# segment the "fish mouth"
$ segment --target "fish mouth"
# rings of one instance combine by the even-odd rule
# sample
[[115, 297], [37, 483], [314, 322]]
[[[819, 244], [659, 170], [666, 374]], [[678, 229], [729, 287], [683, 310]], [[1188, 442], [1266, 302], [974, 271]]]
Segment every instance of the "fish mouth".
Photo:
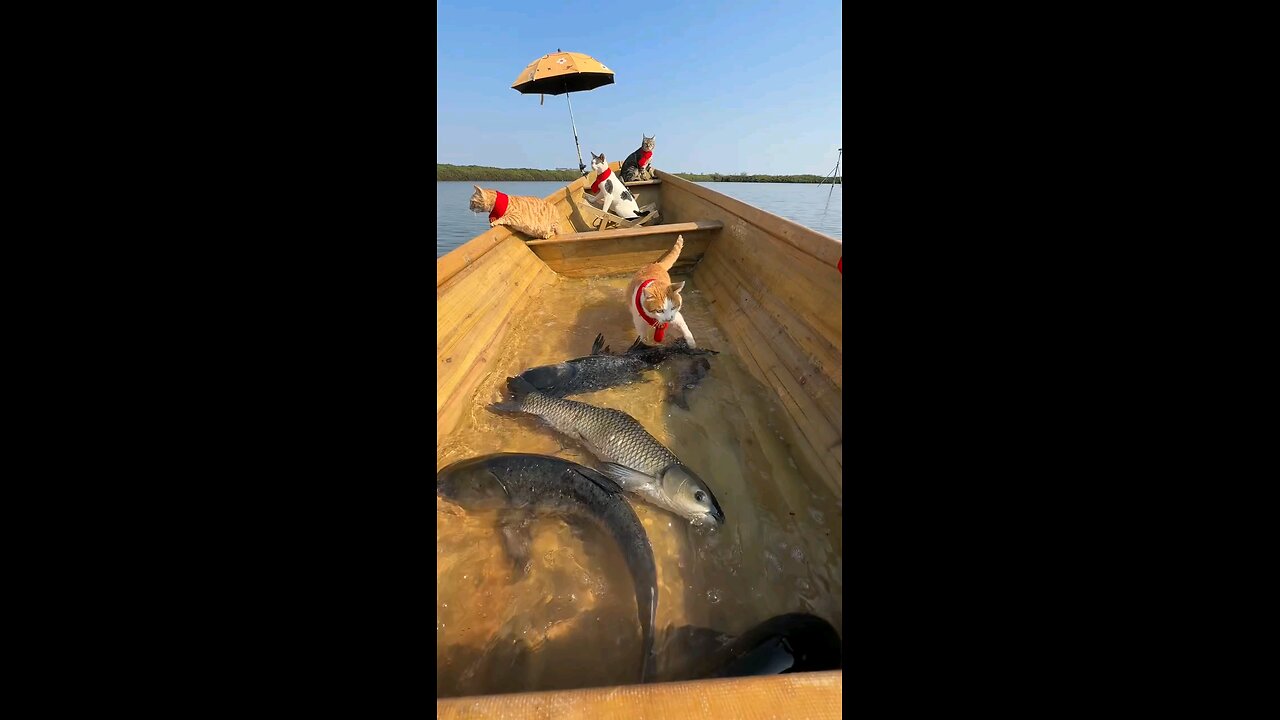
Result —
[[696, 526], [702, 526], [719, 527], [723, 526], [725, 519], [723, 512], [718, 508], [699, 514], [691, 518], [691, 523]]

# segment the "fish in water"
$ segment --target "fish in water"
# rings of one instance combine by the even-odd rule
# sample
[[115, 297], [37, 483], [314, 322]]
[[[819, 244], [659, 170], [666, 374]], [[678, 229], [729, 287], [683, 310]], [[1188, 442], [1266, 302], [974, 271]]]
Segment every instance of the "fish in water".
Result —
[[792, 673], [840, 669], [842, 665], [842, 649], [839, 634], [827, 621], [807, 613], [790, 613], [771, 618], [735, 638], [706, 628], [686, 625], [669, 632], [663, 652], [668, 664], [663, 673], [665, 680], [699, 679]]
[[[689, 410], [687, 392], [694, 389], [709, 372], [710, 366], [708, 359], [700, 356], [719, 353], [713, 350], [689, 347], [685, 338], [678, 338], [670, 345], [649, 346], [643, 343], [642, 339], [638, 338], [620, 357], [637, 358], [656, 365], [664, 364], [672, 370], [672, 378], [667, 381], [668, 397], [679, 407]], [[609, 347], [601, 348], [604, 336], [598, 335], [592, 349], [593, 356], [601, 354], [610, 356]]]
[[643, 526], [617, 484], [593, 469], [555, 457], [520, 453], [498, 453], [457, 461], [437, 473], [437, 494], [470, 510], [500, 509], [505, 515], [500, 522], [504, 546], [518, 565], [527, 559], [531, 538], [515, 515], [538, 513], [586, 519], [604, 530], [620, 548], [633, 579], [642, 639], [641, 681], [649, 681], [653, 671], [654, 625], [657, 605], [656, 568], [651, 545]]
[[[655, 368], [668, 359], [683, 360], [695, 355], [713, 354], [717, 351], [699, 349], [677, 344], [649, 348], [638, 341], [628, 352], [616, 355], [603, 348], [603, 335], [598, 335], [588, 356], [576, 358], [551, 365], [539, 366], [527, 369], [519, 375], [540, 392], [551, 397], [560, 397], [591, 392], [635, 381], [644, 373]], [[681, 390], [678, 404], [689, 409]], [[688, 374], [680, 371], [682, 378]], [[698, 378], [689, 382], [696, 384]], [[683, 337], [676, 342], [683, 343]]]
[[710, 368], [709, 361], [704, 357], [696, 357], [685, 355], [672, 357], [668, 364], [674, 371], [674, 378], [667, 382], [670, 398], [677, 406], [689, 411], [687, 392], [694, 389], [708, 373]]
[[726, 518], [709, 486], [628, 414], [615, 409], [603, 408], [572, 400], [550, 397], [538, 391], [521, 377], [510, 377], [506, 383], [514, 398], [490, 405], [489, 409], [496, 412], [520, 412], [537, 416], [559, 432], [579, 441], [601, 461], [603, 473], [630, 492], [697, 525], [722, 525]]

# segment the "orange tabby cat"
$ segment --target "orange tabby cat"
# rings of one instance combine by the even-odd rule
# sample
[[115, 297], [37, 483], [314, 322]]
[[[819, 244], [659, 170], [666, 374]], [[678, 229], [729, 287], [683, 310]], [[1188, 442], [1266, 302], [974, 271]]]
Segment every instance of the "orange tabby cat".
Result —
[[674, 325], [686, 340], [689, 347], [696, 347], [696, 343], [681, 313], [682, 299], [679, 293], [684, 287], [684, 282], [672, 283], [668, 272], [678, 258], [683, 245], [683, 238], [680, 234], [671, 250], [654, 263], [646, 265], [635, 274], [627, 289], [627, 302], [636, 330], [645, 343], [651, 345], [662, 343], [668, 324]]
[[490, 227], [505, 226], [535, 238], [546, 239], [560, 233], [561, 216], [555, 205], [541, 198], [521, 196], [509, 196], [496, 190], [486, 189], [473, 185], [475, 191], [471, 197], [469, 206], [472, 212], [489, 212]]

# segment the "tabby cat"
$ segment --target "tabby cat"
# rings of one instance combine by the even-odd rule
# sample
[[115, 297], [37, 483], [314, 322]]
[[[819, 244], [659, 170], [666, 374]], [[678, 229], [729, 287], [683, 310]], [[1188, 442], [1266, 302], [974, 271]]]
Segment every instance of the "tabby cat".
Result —
[[472, 212], [489, 212], [490, 227], [505, 226], [535, 238], [546, 239], [560, 233], [562, 217], [555, 205], [541, 198], [521, 196], [509, 196], [496, 190], [486, 189], [473, 185], [475, 191], [471, 197], [469, 205]]
[[653, 168], [650, 162], [655, 144], [654, 137], [647, 137], [642, 134], [642, 145], [624, 160], [620, 170], [623, 181], [628, 182], [653, 179]]
[[694, 339], [681, 313], [682, 299], [679, 293], [684, 287], [684, 282], [672, 283], [668, 272], [678, 258], [684, 242], [679, 234], [672, 249], [658, 260], [641, 268], [633, 277], [627, 288], [627, 304], [634, 326], [646, 345], [662, 344], [668, 324], [674, 325], [686, 340], [689, 347], [697, 347]]

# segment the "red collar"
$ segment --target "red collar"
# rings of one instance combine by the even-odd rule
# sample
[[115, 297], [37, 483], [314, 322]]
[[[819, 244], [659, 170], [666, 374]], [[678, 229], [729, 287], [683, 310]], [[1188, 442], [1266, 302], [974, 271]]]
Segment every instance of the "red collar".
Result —
[[506, 212], [508, 208], [508, 196], [501, 192], [496, 192], [496, 198], [494, 207], [489, 216], [489, 220], [491, 223], [501, 218]]
[[653, 156], [653, 151], [648, 151], [641, 154], [638, 161], [638, 165], [642, 168], [646, 167], [649, 160]]
[[611, 175], [611, 168], [606, 167], [604, 171], [599, 175], [591, 187], [591, 194], [598, 194], [600, 183]]
[[641, 303], [641, 297], [646, 286], [655, 281], [654, 279], [646, 279], [638, 288], [634, 299], [634, 303], [638, 313], [649, 325], [655, 327], [655, 334], [654, 338], [656, 342], [662, 342], [668, 323], [658, 323], [657, 319], [649, 316], [645, 311]]

